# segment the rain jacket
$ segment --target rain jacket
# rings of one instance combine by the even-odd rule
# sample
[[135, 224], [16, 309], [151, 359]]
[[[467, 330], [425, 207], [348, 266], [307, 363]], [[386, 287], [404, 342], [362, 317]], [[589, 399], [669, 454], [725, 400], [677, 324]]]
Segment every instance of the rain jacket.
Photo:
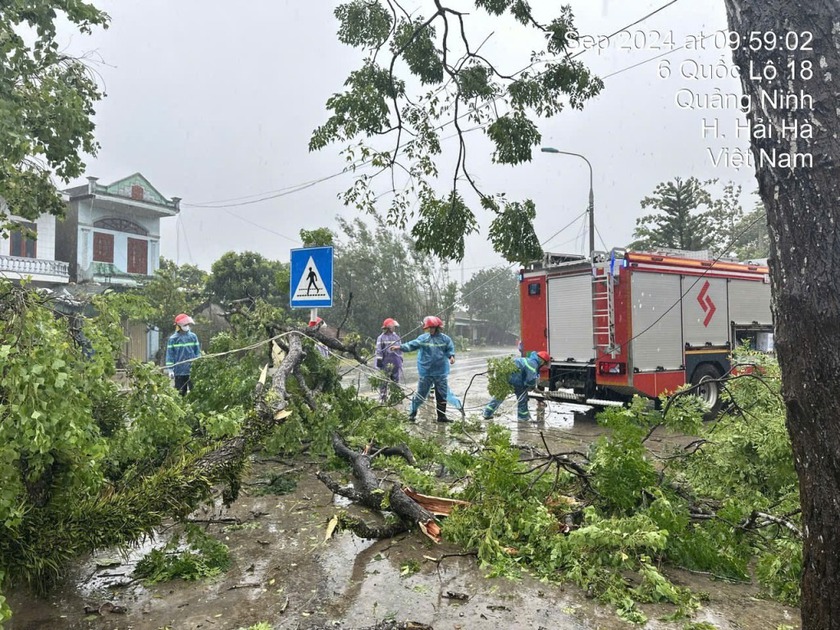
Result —
[[199, 357], [201, 353], [198, 337], [195, 333], [191, 332], [176, 331], [168, 339], [166, 354], [166, 367], [172, 369], [174, 375], [180, 376], [190, 375], [192, 362], [182, 363], [182, 362]]
[[401, 345], [401, 338], [399, 334], [395, 332], [386, 331], [379, 335], [376, 341], [376, 350], [375, 354], [376, 360], [376, 367], [382, 369], [386, 369], [386, 365], [394, 366], [389, 371], [401, 371], [403, 361], [400, 349], [395, 351], [390, 349], [392, 346]]
[[413, 340], [400, 346], [401, 350], [405, 352], [419, 351], [417, 360], [419, 376], [447, 376], [450, 370], [449, 358], [455, 356], [455, 348], [452, 339], [446, 335], [440, 332], [436, 334], [425, 333]]
[[518, 370], [509, 377], [508, 382], [515, 387], [517, 386], [522, 387], [531, 388], [536, 385], [539, 374], [539, 370], [540, 360], [536, 351], [532, 351], [525, 357], [515, 358], [514, 362]]

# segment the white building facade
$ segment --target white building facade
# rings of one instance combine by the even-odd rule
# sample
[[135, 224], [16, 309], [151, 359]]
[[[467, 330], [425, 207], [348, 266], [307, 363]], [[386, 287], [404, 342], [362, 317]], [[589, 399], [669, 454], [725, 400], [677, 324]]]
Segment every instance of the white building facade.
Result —
[[125, 286], [136, 286], [140, 280], [152, 275], [159, 266], [160, 248], [160, 219], [178, 215], [180, 198], [165, 199], [139, 172], [108, 185], [99, 184], [97, 178], [89, 177], [87, 184], [67, 190], [68, 208], [66, 216], [57, 226], [56, 252], [57, 257], [68, 262], [71, 281], [79, 283], [92, 282]]

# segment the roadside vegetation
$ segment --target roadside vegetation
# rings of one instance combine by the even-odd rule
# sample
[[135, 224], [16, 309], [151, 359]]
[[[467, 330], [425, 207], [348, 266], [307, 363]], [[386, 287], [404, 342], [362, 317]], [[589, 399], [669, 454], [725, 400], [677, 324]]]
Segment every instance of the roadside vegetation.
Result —
[[[127, 545], [154, 533], [165, 519], [182, 520], [221, 486], [225, 501], [235, 501], [251, 449], [292, 457], [302, 453], [323, 458], [331, 477], [352, 474], [335, 441], [338, 435], [350, 452], [382, 452], [369, 460], [371, 473], [428, 496], [463, 500], [446, 519], [433, 519], [443, 537], [473, 551], [490, 575], [514, 578], [524, 571], [546, 580], [572, 582], [613, 607], [622, 618], [641, 624], [645, 618], [640, 603], [671, 602], [674, 616], [688, 619], [702, 601], [702, 594], [689, 592], [669, 581], [669, 567], [681, 567], [726, 580], [758, 580], [768, 596], [795, 605], [802, 564], [797, 485], [783, 418], [777, 365], [766, 356], [743, 352], [738, 358], [752, 369], [726, 381], [727, 410], [717, 421], [704, 424], [697, 398], [682, 395], [655, 411], [642, 402], [602, 412], [598, 421], [610, 430], [585, 453], [527, 449], [511, 443], [509, 431], [490, 423], [485, 434], [471, 418], [452, 427], [458, 441], [432, 441], [410, 433], [396, 410], [380, 406], [340, 383], [340, 372], [366, 355], [362, 347], [294, 326], [284, 311], [257, 300], [252, 308], [231, 316], [232, 330], [217, 335], [205, 345], [209, 355], [194, 365], [195, 390], [182, 400], [160, 370], [151, 365], [131, 364], [126, 388], [111, 379], [122, 339], [121, 319], [136, 306], [131, 295], [111, 294], [95, 299], [96, 315], [82, 319], [59, 315], [50, 300], [27, 288], [2, 284], [2, 325], [2, 467], [0, 471], [0, 569], [7, 580], [45, 590], [62, 577], [67, 564], [80, 554], [105, 547]], [[225, 569], [226, 551], [190, 529], [184, 542], [175, 539], [142, 562], [137, 575], [154, 582], [172, 577], [199, 578]], [[696, 438], [674, 453], [653, 452], [645, 445], [659, 425]], [[264, 365], [282, 366], [297, 355], [301, 355], [279, 389], [260, 395], [260, 373]], [[262, 405], [281, 418], [274, 427], [257, 423]], [[393, 498], [380, 496], [375, 508], [391, 514]], [[357, 531], [364, 523], [343, 516], [337, 525]], [[404, 531], [418, 524], [390, 516]], [[233, 456], [233, 444], [248, 444]], [[386, 451], [399, 445], [404, 454]]]

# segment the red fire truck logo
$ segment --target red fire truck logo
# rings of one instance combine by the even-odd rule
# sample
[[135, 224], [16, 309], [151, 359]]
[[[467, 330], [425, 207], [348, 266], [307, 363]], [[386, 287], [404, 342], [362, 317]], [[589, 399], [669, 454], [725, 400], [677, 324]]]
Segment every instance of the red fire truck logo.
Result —
[[706, 311], [706, 316], [704, 320], [704, 327], [707, 327], [711, 320], [716, 310], [716, 307], [710, 296], [707, 293], [710, 287], [710, 283], [707, 279], [698, 295], [697, 300], [705, 313]]

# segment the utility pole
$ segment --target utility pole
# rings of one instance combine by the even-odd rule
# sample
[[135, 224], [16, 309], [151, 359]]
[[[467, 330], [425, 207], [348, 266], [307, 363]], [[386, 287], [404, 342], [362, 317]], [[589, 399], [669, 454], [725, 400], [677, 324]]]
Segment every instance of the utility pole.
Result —
[[552, 147], [542, 147], [540, 152], [555, 154], [561, 154], [575, 156], [584, 160], [589, 168], [589, 193], [588, 210], [589, 232], [589, 250], [590, 258], [595, 249], [595, 235], [594, 212], [593, 170], [590, 161], [584, 156], [575, 152], [562, 151]]

